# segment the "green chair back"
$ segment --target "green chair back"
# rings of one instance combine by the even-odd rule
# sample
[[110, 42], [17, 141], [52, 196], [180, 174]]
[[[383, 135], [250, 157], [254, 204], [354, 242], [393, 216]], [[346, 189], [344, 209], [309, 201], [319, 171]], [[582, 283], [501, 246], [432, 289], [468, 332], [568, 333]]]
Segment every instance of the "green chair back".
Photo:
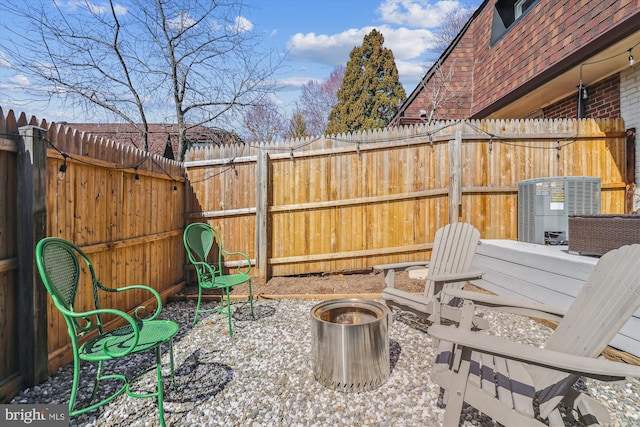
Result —
[[193, 262], [208, 262], [209, 254], [215, 241], [214, 236], [218, 237], [217, 231], [206, 224], [200, 223], [192, 223], [185, 230], [184, 237], [184, 241], [190, 261]]
[[[77, 246], [63, 239], [57, 238], [42, 239], [37, 248], [36, 261], [43, 283], [57, 308], [63, 315], [69, 327], [69, 332], [72, 336], [84, 334], [90, 330], [97, 329], [103, 332], [103, 322], [98, 295], [98, 291], [101, 285], [97, 279], [93, 265], [85, 253]], [[95, 321], [89, 324], [75, 316], [68, 315], [76, 311], [76, 298], [81, 277], [80, 258], [89, 270], [93, 296], [93, 306], [89, 309], [96, 309], [95, 316]]]

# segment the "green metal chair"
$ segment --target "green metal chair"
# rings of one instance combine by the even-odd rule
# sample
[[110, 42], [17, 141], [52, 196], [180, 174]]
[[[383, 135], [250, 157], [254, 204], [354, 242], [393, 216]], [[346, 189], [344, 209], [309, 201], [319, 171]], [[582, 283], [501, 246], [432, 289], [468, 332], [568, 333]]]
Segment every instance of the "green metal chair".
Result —
[[[254, 319], [253, 298], [250, 275], [251, 263], [249, 256], [242, 252], [232, 252], [223, 248], [221, 237], [217, 230], [205, 223], [192, 223], [187, 226], [183, 234], [184, 245], [190, 262], [194, 265], [196, 271], [198, 283], [198, 297], [194, 319], [192, 325], [196, 324], [199, 313], [215, 311], [221, 313], [226, 314], [228, 319], [229, 335], [233, 336], [231, 317], [231, 311], [232, 303], [230, 297], [230, 291], [233, 286], [248, 283], [249, 295], [248, 301], [250, 305], [251, 315]], [[209, 309], [200, 309], [203, 289], [220, 289], [224, 294], [221, 298], [221, 306]], [[247, 267], [238, 267], [238, 274], [224, 274], [223, 256], [232, 256], [244, 258], [247, 262]], [[209, 263], [209, 255], [215, 242], [217, 246], [217, 263]], [[226, 305], [223, 303], [226, 296]]]
[[[164, 427], [161, 351], [162, 344], [167, 343], [170, 351], [171, 381], [174, 382], [173, 338], [179, 328], [177, 323], [166, 320], [155, 320], [161, 309], [160, 295], [152, 288], [140, 284], [118, 288], [108, 288], [98, 281], [93, 266], [85, 253], [72, 243], [60, 238], [49, 237], [41, 240], [36, 246], [36, 264], [42, 280], [56, 307], [62, 314], [67, 324], [74, 356], [74, 374], [69, 405], [69, 416], [75, 416], [93, 410], [111, 401], [124, 392], [133, 398], [157, 398], [160, 422]], [[149, 318], [142, 319], [137, 315], [145, 306], [140, 306], [135, 309], [132, 316], [120, 310], [100, 307], [99, 301], [100, 291], [118, 293], [131, 290], [147, 290], [157, 299], [157, 308]], [[114, 379], [123, 381], [123, 385], [102, 400], [74, 410], [80, 381], [80, 361], [97, 362], [97, 372], [90, 402], [94, 400], [101, 380]], [[103, 374], [104, 363], [148, 350], [155, 349], [156, 359], [155, 365], [130, 379], [121, 374]], [[131, 384], [142, 375], [155, 368], [157, 375], [157, 390], [152, 393], [138, 394], [130, 390]], [[93, 306], [86, 310], [76, 298], [80, 283], [88, 283], [88, 278], [81, 278], [83, 270], [79, 258], [85, 263], [90, 273], [93, 298]], [[103, 320], [105, 316], [125, 324], [109, 331], [105, 330]]]

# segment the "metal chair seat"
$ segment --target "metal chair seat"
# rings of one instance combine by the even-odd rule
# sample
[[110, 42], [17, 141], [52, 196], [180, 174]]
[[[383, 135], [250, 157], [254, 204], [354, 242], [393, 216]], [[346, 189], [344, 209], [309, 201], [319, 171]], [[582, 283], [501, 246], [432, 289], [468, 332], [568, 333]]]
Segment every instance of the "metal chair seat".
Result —
[[88, 361], [104, 361], [113, 359], [113, 354], [121, 353], [125, 351], [136, 353], [154, 348], [172, 339], [179, 330], [179, 326], [175, 322], [163, 320], [155, 320], [145, 322], [140, 325], [138, 340], [133, 349], [131, 346], [135, 339], [135, 334], [131, 326], [127, 325], [102, 334], [97, 337], [86, 342], [79, 349], [79, 355], [80, 359]]

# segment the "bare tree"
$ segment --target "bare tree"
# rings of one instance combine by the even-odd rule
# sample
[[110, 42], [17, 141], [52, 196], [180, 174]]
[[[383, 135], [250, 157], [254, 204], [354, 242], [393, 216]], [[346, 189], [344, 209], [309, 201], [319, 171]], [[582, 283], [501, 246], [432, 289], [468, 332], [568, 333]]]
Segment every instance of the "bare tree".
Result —
[[447, 111], [461, 106], [461, 99], [469, 93], [469, 89], [466, 82], [455, 82], [455, 60], [446, 66], [440, 62], [436, 62], [430, 69], [427, 74], [427, 78], [421, 81], [424, 97], [424, 104], [425, 108], [420, 115], [424, 122], [430, 123], [434, 120], [445, 119], [450, 118], [442, 115], [443, 111]]
[[[272, 89], [267, 83], [282, 59], [272, 61], [271, 52], [261, 52], [260, 40], [251, 29], [251, 23], [243, 17], [244, 6], [241, 0], [132, 0], [121, 5], [110, 0], [105, 8], [85, 0], [78, 0], [64, 5], [59, 2], [8, 2], [4, 2], [0, 9], [5, 13], [17, 14], [31, 26], [18, 32], [4, 26], [14, 34], [3, 42], [3, 48], [14, 65], [40, 85], [52, 96], [59, 96], [67, 102], [81, 106], [87, 114], [104, 109], [114, 117], [134, 125], [141, 135], [147, 149], [148, 121], [175, 122], [179, 127], [179, 159], [183, 160], [189, 130], [198, 126], [222, 123], [232, 110], [252, 105]], [[77, 7], [72, 13], [62, 7]]]
[[304, 119], [307, 135], [323, 135], [328, 125], [328, 117], [333, 107], [338, 101], [337, 92], [341, 85], [344, 76], [345, 66], [337, 66], [331, 73], [328, 79], [323, 81], [316, 81], [312, 80], [302, 87], [302, 91], [298, 108]]
[[264, 101], [263, 103], [252, 106], [247, 110], [244, 116], [244, 125], [248, 133], [248, 139], [262, 143], [272, 143], [283, 137], [285, 126], [285, 120], [274, 103], [270, 101]]
[[457, 36], [469, 20], [475, 11], [472, 9], [460, 8], [462, 9], [455, 9], [443, 16], [437, 29], [434, 33], [435, 46], [432, 50], [438, 54], [438, 55], [445, 51]]
[[438, 54], [439, 58], [425, 66], [426, 73], [421, 83], [425, 109], [421, 112], [420, 117], [427, 123], [440, 119], [447, 119], [445, 111], [460, 107], [462, 98], [468, 95], [470, 90], [466, 81], [456, 81], [456, 60], [449, 61], [449, 65], [444, 65], [442, 55], [463, 29], [473, 14], [474, 9], [454, 9], [443, 17], [438, 28], [434, 33], [435, 46], [432, 50]]

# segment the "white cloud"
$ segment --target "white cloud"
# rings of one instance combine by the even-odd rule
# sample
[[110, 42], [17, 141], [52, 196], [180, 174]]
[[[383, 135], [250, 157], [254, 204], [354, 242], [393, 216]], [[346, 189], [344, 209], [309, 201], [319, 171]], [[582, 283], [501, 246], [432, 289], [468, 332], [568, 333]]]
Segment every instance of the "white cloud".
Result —
[[392, 50], [396, 60], [409, 59], [413, 59], [421, 57], [425, 52], [434, 47], [433, 33], [429, 30], [425, 29], [414, 29], [402, 28], [394, 29], [384, 26], [377, 29], [384, 35], [384, 46]]
[[396, 60], [405, 60], [419, 58], [428, 50], [433, 47], [433, 35], [430, 30], [422, 29], [394, 28], [384, 25], [379, 27], [366, 27], [359, 29], [351, 29], [332, 35], [309, 33], [304, 34], [300, 33], [294, 35], [287, 43], [287, 47], [290, 51], [290, 57], [295, 60], [311, 61], [332, 66], [343, 65], [348, 61], [350, 52], [354, 47], [362, 45], [364, 37], [375, 28], [384, 35], [384, 47], [392, 50]]
[[12, 64], [9, 59], [7, 59], [6, 55], [4, 52], [0, 51], [0, 67], [3, 68], [11, 68], [12, 66]]
[[311, 33], [298, 33], [291, 37], [287, 43], [290, 58], [295, 60], [310, 61], [335, 66], [346, 63], [349, 57], [349, 52], [356, 46], [362, 44], [363, 37], [367, 34], [366, 29], [350, 29], [334, 35], [330, 35]]
[[169, 28], [178, 31], [180, 31], [195, 24], [197, 22], [187, 14], [182, 13], [171, 19], [167, 20], [167, 24]]
[[[72, 0], [66, 1], [55, 0], [54, 3], [59, 7], [69, 12], [75, 12], [78, 8], [85, 9], [94, 14], [103, 14], [110, 10], [109, 9], [111, 8], [105, 5], [101, 5], [83, 0]], [[113, 7], [116, 15], [125, 15], [128, 11], [127, 7], [116, 3]]]
[[30, 83], [30, 81], [27, 76], [26, 76], [22, 74], [19, 74], [9, 78], [8, 81], [12, 84], [18, 86], [28, 86]]
[[114, 7], [115, 14], [121, 16], [127, 14], [128, 12], [128, 8], [125, 6], [120, 5], [116, 4]]
[[433, 3], [429, 0], [384, 0], [377, 10], [381, 17], [381, 21], [401, 25], [406, 25], [419, 28], [434, 28], [438, 26], [444, 16], [452, 11], [461, 7], [458, 1], [443, 0]]
[[251, 21], [244, 17], [240, 16], [236, 18], [236, 28], [241, 32], [248, 32], [252, 30], [254, 26], [254, 25]]

